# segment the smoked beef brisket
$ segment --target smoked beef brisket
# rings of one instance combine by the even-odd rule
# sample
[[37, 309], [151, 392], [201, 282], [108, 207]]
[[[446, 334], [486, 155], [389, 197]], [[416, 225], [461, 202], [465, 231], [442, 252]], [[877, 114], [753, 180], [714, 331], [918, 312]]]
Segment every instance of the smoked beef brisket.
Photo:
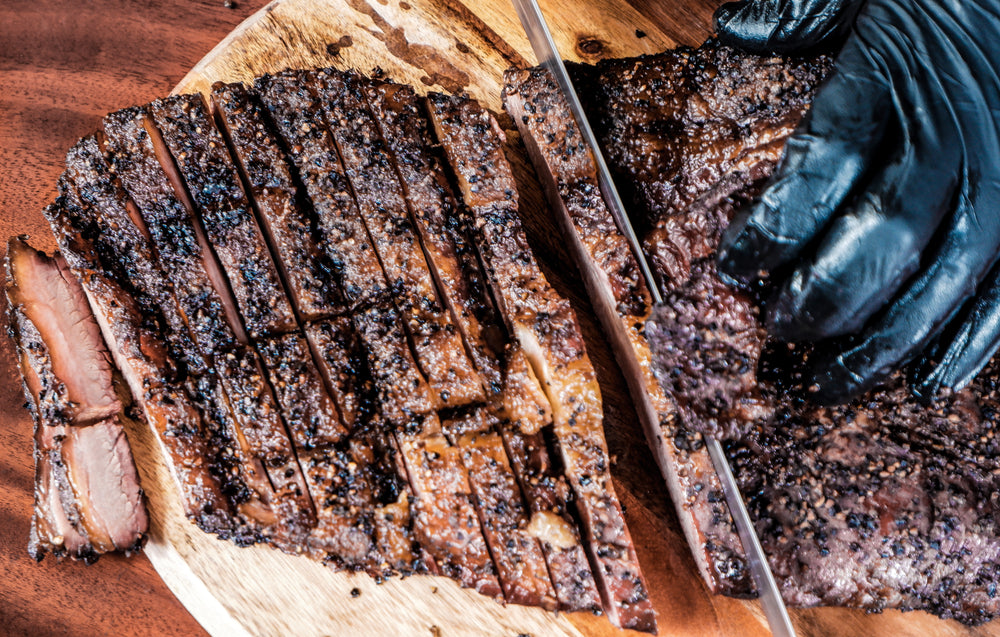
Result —
[[[798, 606], [841, 605], [870, 609], [921, 609], [975, 625], [1000, 613], [995, 583], [1000, 572], [1000, 522], [995, 497], [1000, 466], [996, 440], [999, 369], [992, 363], [970, 387], [924, 408], [910, 395], [903, 374], [847, 405], [826, 409], [811, 404], [795, 373], [808, 349], [768, 341], [752, 297], [720, 282], [713, 261], [720, 236], [736, 209], [760, 190], [829, 65], [824, 58], [805, 60], [752, 57], [710, 42], [700, 48], [574, 67], [578, 88], [654, 268], [666, 305], [642, 330], [651, 306], [629, 303], [636, 267], [616, 238], [605, 239], [594, 229], [615, 227], [595, 188], [594, 165], [552, 80], [539, 69], [508, 72], [505, 102], [525, 138], [567, 233], [631, 386], [649, 437], [705, 579], [714, 590], [740, 597], [752, 593], [742, 552], [715, 476], [708, 471], [700, 432], [741, 436], [727, 443], [727, 451], [786, 602]], [[650, 369], [651, 350], [660, 356]]]
[[[251, 86], [216, 84], [209, 102], [198, 96], [174, 96], [107, 115], [101, 131], [81, 140], [68, 154], [58, 200], [45, 211], [65, 262], [59, 271], [78, 291], [74, 306], [96, 339], [78, 341], [109, 379], [114, 361], [153, 433], [176, 482], [184, 511], [200, 528], [241, 545], [260, 543], [374, 577], [418, 573], [442, 574], [497, 600], [555, 610], [605, 612], [617, 625], [655, 632], [655, 617], [610, 475], [600, 392], [572, 307], [545, 280], [525, 239], [503, 135], [490, 114], [472, 100], [435, 95], [427, 102], [409, 87], [331, 69], [284, 72], [260, 78]], [[104, 437], [122, 406], [106, 386], [49, 383], [67, 395], [38, 392], [36, 377], [65, 376], [66, 358], [43, 355], [33, 323], [22, 320], [20, 296], [9, 290], [32, 412], [64, 429], [37, 428], [39, 475], [33, 551], [84, 556], [112, 548], [128, 550], [118, 529], [99, 529], [64, 496], [64, 476], [80, 472], [56, 462], [68, 457], [109, 464], [69, 424], [75, 419]]]

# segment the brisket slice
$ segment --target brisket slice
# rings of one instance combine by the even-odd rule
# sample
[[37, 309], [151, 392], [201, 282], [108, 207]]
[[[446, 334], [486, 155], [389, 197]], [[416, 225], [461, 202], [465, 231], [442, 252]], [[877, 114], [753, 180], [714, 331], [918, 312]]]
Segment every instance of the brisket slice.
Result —
[[[28, 551], [38, 560], [48, 552], [90, 561], [98, 555], [117, 550], [129, 553], [141, 549], [149, 523], [134, 462], [120, 421], [122, 405], [117, 397], [109, 355], [82, 289], [60, 257], [50, 258], [31, 247], [21, 238], [13, 238], [8, 245], [6, 290], [11, 331], [17, 347], [27, 401], [35, 419], [36, 478], [32, 541]], [[79, 408], [103, 403], [101, 419], [95, 422], [95, 410]], [[74, 398], [90, 399], [77, 404]]]
[[372, 453], [372, 460], [357, 467], [372, 484], [375, 507], [373, 513], [374, 532], [379, 554], [387, 569], [405, 574], [424, 571], [426, 566], [414, 539], [411, 505], [413, 497], [394, 437], [376, 418], [375, 396], [367, 359], [351, 319], [339, 317], [305, 325], [305, 333], [325, 385], [336, 404], [343, 423], [352, 437], [365, 440]]
[[[741, 401], [749, 393], [764, 409], [735, 412], [736, 429], [747, 434], [726, 447], [782, 593], [793, 606], [842, 605], [871, 609], [922, 609], [971, 624], [989, 620], [999, 612], [994, 583], [1000, 570], [1000, 530], [994, 497], [998, 457], [996, 444], [997, 366], [992, 362], [968, 388], [927, 408], [912, 399], [902, 373], [850, 404], [827, 409], [811, 405], [796, 372], [809, 348], [766, 342], [753, 302], [721, 284], [713, 268], [716, 245], [735, 208], [758, 192], [780, 153], [781, 141], [802, 112], [827, 65], [825, 61], [755, 58], [709, 43], [699, 50], [684, 49], [651, 57], [610, 62], [576, 72], [592, 89], [584, 92], [612, 164], [639, 215], [651, 221], [646, 242], [666, 296], [669, 313], [659, 318], [649, 335], [667, 340], [663, 368], [690, 379], [665, 382], [680, 402], [705, 403], [696, 381], [708, 379]], [[697, 474], [694, 460], [703, 454], [698, 431], [706, 422], [695, 410], [674, 410], [658, 435], [686, 453], [677, 455], [678, 467]], [[703, 571], [710, 586], [724, 593], [743, 595], [749, 591], [740, 553], [688, 534], [695, 554], [734, 565], [733, 577], [717, 570]], [[702, 537], [732, 533], [730, 519], [697, 499], [675, 499], [682, 519], [689, 517]], [[721, 501], [714, 479], [706, 473], [689, 483]]]
[[502, 379], [495, 353], [502, 349], [505, 338], [485, 286], [474, 247], [469, 240], [439, 157], [434, 151], [422, 102], [410, 86], [381, 81], [362, 80], [369, 105], [380, 129], [381, 136], [398, 174], [411, 215], [429, 265], [441, 292], [442, 301], [447, 305], [482, 378], [489, 397], [501, 390]]
[[310, 201], [318, 226], [321, 246], [333, 266], [337, 280], [349, 306], [370, 305], [383, 296], [388, 288], [374, 246], [360, 217], [332, 137], [324, 124], [318, 99], [306, 84], [312, 72], [286, 71], [275, 75], [259, 78], [253, 85], [267, 110]]
[[359, 77], [329, 69], [315, 73], [315, 87], [338, 150], [359, 211], [381, 261], [389, 286], [401, 291], [396, 298], [399, 311], [405, 322], [420, 367], [437, 402], [444, 407], [455, 407], [484, 400], [482, 382], [462, 344], [461, 335], [453, 323], [449, 312], [439, 300], [431, 272], [409, 214], [401, 184], [367, 103]]
[[345, 309], [343, 296], [333, 277], [333, 267], [319, 245], [316, 220], [310, 214], [293, 179], [292, 168], [269, 121], [268, 115], [255, 95], [240, 84], [215, 84], [213, 88], [213, 107], [222, 130], [235, 156], [269, 243], [274, 250], [277, 264], [300, 317], [308, 321], [344, 313]]
[[[309, 346], [304, 336], [298, 333], [291, 333], [259, 341], [257, 345], [267, 370], [298, 458], [310, 496], [316, 507], [317, 523], [310, 533], [307, 544], [320, 560], [332, 559], [347, 568], [356, 569], [366, 568], [374, 574], [381, 574], [370, 518], [374, 505], [369, 477], [359, 472], [359, 468], [371, 464], [366, 459], [372, 453], [362, 439], [345, 441], [346, 429], [340, 421], [335, 404], [313, 362]], [[296, 550], [293, 544], [288, 550]]]
[[655, 631], [655, 617], [610, 475], [610, 464], [602, 427], [603, 410], [595, 374], [584, 349], [582, 337], [569, 303], [550, 287], [531, 253], [518, 217], [516, 186], [504, 153], [498, 126], [490, 114], [468, 99], [433, 94], [428, 97], [432, 122], [459, 183], [465, 203], [473, 217], [479, 251], [498, 306], [515, 340], [523, 347], [552, 405], [554, 435], [577, 505], [605, 611], [617, 626]]
[[201, 218], [202, 225], [216, 255], [221, 263], [247, 331], [252, 338], [289, 331], [295, 328], [295, 317], [268, 248], [258, 226], [225, 143], [201, 94], [166, 97], [154, 102], [149, 109]]
[[524, 504], [520, 488], [507, 457], [502, 438], [496, 432], [500, 426], [500, 419], [494, 408], [480, 407], [443, 423], [447, 438], [460, 450], [462, 461], [468, 473], [477, 513], [501, 583], [506, 601], [526, 605], [540, 606], [550, 610], [558, 609], [558, 603], [539, 541], [531, 534], [527, 508]]
[[285, 426], [255, 351], [244, 346], [246, 339], [235, 304], [229, 296], [224, 277], [196, 218], [193, 206], [180, 179], [168, 150], [147, 109], [133, 108], [112, 113], [103, 120], [113, 165], [128, 194], [139, 210], [145, 230], [149, 233], [161, 268], [173, 281], [176, 300], [190, 332], [205, 358], [213, 363], [241, 430], [241, 442], [245, 441], [252, 462], [262, 464], [273, 487], [280, 534], [294, 538], [304, 536], [315, 522], [314, 509]]
[[[365, 82], [367, 97], [403, 185], [415, 225], [444, 300], [460, 328], [464, 342], [484, 380], [489, 400], [504, 417], [497, 425], [507, 457], [533, 520], [546, 522], [534, 526], [544, 531], [559, 530], [558, 537], [547, 532], [537, 533], [560, 607], [566, 610], [595, 610], [601, 605], [576, 525], [567, 511], [568, 488], [564, 478], [550, 463], [544, 438], [537, 431], [551, 422], [551, 410], [540, 386], [520, 353], [520, 373], [509, 362], [505, 371], [500, 361], [506, 336], [493, 305], [467, 229], [467, 216], [460, 213], [440, 160], [433, 148], [421, 100], [410, 87], [389, 82]], [[511, 352], [520, 352], [516, 346], [510, 345]]]

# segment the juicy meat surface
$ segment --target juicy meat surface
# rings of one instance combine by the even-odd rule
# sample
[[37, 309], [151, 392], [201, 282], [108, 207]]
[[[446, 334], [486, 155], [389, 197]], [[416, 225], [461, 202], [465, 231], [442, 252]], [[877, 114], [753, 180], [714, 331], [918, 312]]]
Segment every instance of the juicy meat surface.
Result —
[[510, 332], [524, 349], [546, 391], [553, 412], [553, 431], [569, 482], [574, 491], [591, 559], [598, 565], [595, 572], [605, 611], [618, 626], [655, 631], [655, 616], [611, 479], [608, 454], [602, 426], [603, 412], [595, 373], [584, 349], [582, 335], [570, 305], [549, 286], [528, 245], [518, 214], [516, 185], [505, 157], [499, 127], [491, 115], [471, 100], [434, 94], [428, 97], [430, 116], [474, 221], [479, 250], [493, 293]]
[[[709, 42], [701, 48], [575, 68], [596, 129], [640, 226], [646, 229], [645, 246], [668, 302], [645, 335], [664, 353], [660, 373], [676, 405], [661, 422], [661, 435], [676, 453], [670, 457], [688, 481], [675, 480], [686, 497], [675, 500], [681, 518], [690, 520], [693, 552], [705, 555], [707, 583], [720, 592], [741, 596], [751, 592], [739, 544], [716, 543], [712, 538], [732, 536], [731, 522], [704, 458], [699, 430], [743, 434], [727, 444], [727, 451], [785, 599], [792, 605], [920, 609], [975, 625], [1000, 613], [993, 584], [1000, 566], [1000, 538], [993, 493], [998, 456], [994, 438], [998, 368], [992, 362], [969, 388], [925, 408], [910, 396], [903, 373], [850, 404], [826, 409], [811, 404], [797, 372], [810, 348], [768, 342], [751, 296], [723, 285], [714, 270], [715, 249], [733, 211], [757, 193], [779, 158], [783, 141], [800, 117], [829, 66], [827, 61], [752, 57]], [[650, 348], [646, 342], [632, 345], [637, 356]]]
[[[49, 552], [89, 561], [104, 553], [117, 550], [129, 553], [140, 549], [144, 541], [148, 520], [137, 473], [120, 419], [122, 406], [115, 391], [110, 356], [82, 289], [61, 257], [52, 258], [32, 248], [20, 237], [8, 242], [6, 290], [11, 333], [17, 346], [27, 402], [35, 421], [35, 454], [36, 464], [35, 503], [29, 552], [38, 560]], [[93, 397], [104, 398], [100, 420], [94, 421], [97, 410]]]
[[201, 224], [220, 262], [247, 331], [253, 337], [290, 331], [296, 326], [293, 311], [264, 238], [259, 228], [228, 150], [201, 94], [168, 97], [155, 101], [151, 107], [153, 117], [187, 190], [200, 215]]
[[101, 337], [99, 328], [89, 309], [83, 290], [61, 260], [54, 260], [28, 246], [24, 241], [15, 238], [8, 243], [8, 299], [35, 327], [44, 343], [52, 370], [53, 386], [40, 388], [42, 417], [50, 421], [63, 421], [69, 424], [93, 424], [118, 413], [122, 407], [113, 387], [110, 356]]
[[315, 320], [328, 316], [342, 314], [345, 310], [343, 296], [333, 276], [332, 266], [320, 247], [316, 220], [309, 214], [293, 179], [292, 169], [258, 97], [241, 84], [215, 84], [212, 89], [213, 108], [240, 167], [269, 243], [274, 248], [278, 266], [299, 314], [303, 320]]

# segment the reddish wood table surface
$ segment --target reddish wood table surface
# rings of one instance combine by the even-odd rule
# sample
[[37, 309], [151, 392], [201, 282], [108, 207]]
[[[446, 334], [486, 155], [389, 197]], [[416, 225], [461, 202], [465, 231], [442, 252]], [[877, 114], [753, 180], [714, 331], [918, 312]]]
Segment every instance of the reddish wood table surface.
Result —
[[[53, 243], [39, 210], [54, 197], [64, 154], [76, 139], [96, 129], [103, 114], [121, 107], [146, 102], [169, 92], [191, 67], [240, 22], [265, 4], [267, 0], [236, 0], [234, 8], [224, 7], [224, 0], [28, 0], [0, 1], [0, 238], [19, 233], [31, 234], [39, 245], [51, 250]], [[92, 566], [49, 560], [37, 565], [26, 553], [31, 506], [32, 473], [31, 424], [26, 412], [0, 413], [0, 635], [115, 635], [200, 635], [205, 633], [164, 585], [145, 557], [105, 557]], [[21, 389], [5, 379], [15, 378], [8, 338], [0, 338], [1, 404], [17, 404], [9, 396]]]

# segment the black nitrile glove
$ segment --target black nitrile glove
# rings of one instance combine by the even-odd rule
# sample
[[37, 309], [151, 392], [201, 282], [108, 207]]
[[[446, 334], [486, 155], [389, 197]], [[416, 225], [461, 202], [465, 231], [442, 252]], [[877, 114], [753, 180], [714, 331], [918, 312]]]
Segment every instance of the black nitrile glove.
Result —
[[774, 283], [776, 292], [765, 304], [770, 332], [780, 339], [820, 341], [809, 363], [819, 401], [837, 403], [872, 387], [925, 350], [924, 360], [918, 365], [914, 392], [930, 399], [943, 387], [960, 388], [982, 368], [1000, 344], [1000, 21], [1000, 0], [750, 0], [722, 6], [716, 14], [716, 28], [721, 42], [755, 52], [797, 52], [843, 43], [832, 75], [817, 94], [812, 108], [786, 146], [784, 160], [760, 200], [732, 222], [719, 253], [720, 272], [742, 281], [790, 267], [791, 273]]

